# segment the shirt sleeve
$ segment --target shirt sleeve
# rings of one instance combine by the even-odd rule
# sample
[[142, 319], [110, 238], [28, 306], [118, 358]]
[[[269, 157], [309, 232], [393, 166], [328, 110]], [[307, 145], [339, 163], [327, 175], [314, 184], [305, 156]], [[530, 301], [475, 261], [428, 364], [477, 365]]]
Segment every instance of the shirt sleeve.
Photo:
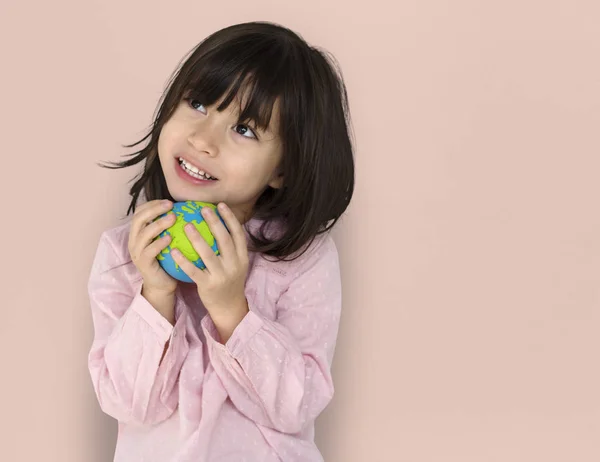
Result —
[[[96, 253], [88, 283], [88, 287], [94, 330], [94, 338], [88, 357], [88, 365], [97, 399], [102, 410], [121, 422], [143, 424], [155, 424], [168, 418], [178, 405], [178, 392], [177, 381], [180, 369], [189, 349], [184, 330], [186, 312], [178, 298], [176, 310], [180, 312], [174, 327], [141, 295], [142, 280], [132, 281], [128, 264], [119, 259], [109, 239], [103, 234]], [[165, 353], [166, 341], [170, 343]]]
[[275, 321], [262, 317], [249, 299], [250, 311], [236, 328], [225, 345], [220, 343], [216, 327], [208, 314], [201, 322], [207, 341], [210, 361], [237, 409], [258, 424], [286, 433], [294, 434], [300, 432], [320, 414], [333, 397], [334, 388], [330, 371], [339, 324], [341, 308], [341, 286], [338, 255], [333, 240], [329, 238], [307, 260], [299, 273], [279, 298], [276, 305], [277, 317]]

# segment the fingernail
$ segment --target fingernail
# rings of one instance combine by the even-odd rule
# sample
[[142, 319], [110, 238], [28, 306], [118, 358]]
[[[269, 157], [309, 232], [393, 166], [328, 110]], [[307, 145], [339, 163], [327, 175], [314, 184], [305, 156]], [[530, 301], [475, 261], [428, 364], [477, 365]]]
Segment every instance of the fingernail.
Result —
[[167, 200], [166, 200], [162, 202], [162, 206], [165, 207], [169, 207], [171, 206], [171, 202]]

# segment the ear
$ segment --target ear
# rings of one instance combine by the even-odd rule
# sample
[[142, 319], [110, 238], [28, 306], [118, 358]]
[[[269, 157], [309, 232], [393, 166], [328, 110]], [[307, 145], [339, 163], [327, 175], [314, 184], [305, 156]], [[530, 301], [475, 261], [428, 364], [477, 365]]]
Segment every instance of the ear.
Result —
[[271, 188], [277, 189], [281, 188], [281, 187], [283, 183], [283, 174], [281, 173], [277, 173], [275, 177], [271, 179], [271, 180], [268, 184]]

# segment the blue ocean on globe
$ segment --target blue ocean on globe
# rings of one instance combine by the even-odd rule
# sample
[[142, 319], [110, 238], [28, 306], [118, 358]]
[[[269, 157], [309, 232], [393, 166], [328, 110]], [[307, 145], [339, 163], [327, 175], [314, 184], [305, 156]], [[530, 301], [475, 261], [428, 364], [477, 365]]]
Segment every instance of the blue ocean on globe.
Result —
[[171, 250], [175, 248], [179, 249], [185, 257], [195, 265], [198, 269], [205, 269], [205, 265], [199, 255], [193, 247], [184, 230], [184, 226], [188, 223], [192, 223], [215, 253], [219, 254], [217, 243], [201, 213], [202, 207], [210, 207], [215, 211], [223, 224], [225, 224], [218, 212], [215, 205], [210, 203], [195, 201], [187, 201], [183, 202], [175, 202], [171, 210], [162, 216], [172, 213], [176, 214], [176, 220], [174, 224], [159, 235], [157, 239], [165, 235], [171, 235], [171, 243], [156, 257], [161, 267], [172, 277], [182, 282], [193, 283], [193, 281], [180, 267], [171, 256]]

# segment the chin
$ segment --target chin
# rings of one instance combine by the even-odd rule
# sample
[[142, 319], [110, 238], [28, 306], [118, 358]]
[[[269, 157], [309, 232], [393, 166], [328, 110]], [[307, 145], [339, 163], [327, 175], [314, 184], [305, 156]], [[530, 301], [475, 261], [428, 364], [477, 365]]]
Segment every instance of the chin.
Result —
[[189, 200], [194, 200], [189, 197], [189, 194], [185, 194], [181, 189], [176, 187], [174, 188], [167, 185], [168, 192], [172, 199], [176, 202], [183, 202]]
[[196, 201], [206, 202], [213, 203], [212, 198], [204, 197], [196, 191], [191, 191], [187, 192], [187, 193], [180, 188], [174, 189], [169, 188], [169, 193], [175, 202]]
[[190, 200], [198, 201], [202, 201], [202, 199], [196, 197], [195, 198], [193, 194], [187, 194], [175, 191], [172, 192], [170, 191], [171, 196], [175, 202], [184, 202]]
[[171, 194], [171, 196], [175, 202], [184, 202], [191, 199], [189, 199], [183, 196], [175, 194]]

